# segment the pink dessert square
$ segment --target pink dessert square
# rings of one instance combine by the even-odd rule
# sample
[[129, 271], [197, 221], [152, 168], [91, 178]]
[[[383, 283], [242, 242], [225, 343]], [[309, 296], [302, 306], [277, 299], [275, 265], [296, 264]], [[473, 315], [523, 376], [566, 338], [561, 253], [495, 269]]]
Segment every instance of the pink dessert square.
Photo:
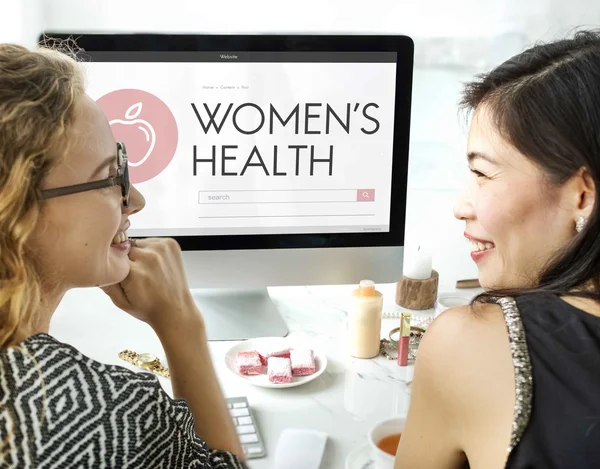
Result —
[[250, 375], [256, 375], [262, 373], [262, 364], [258, 352], [254, 351], [250, 351], [246, 352], [238, 352], [237, 354], [236, 361], [238, 370], [241, 374]]
[[316, 368], [313, 350], [309, 349], [292, 349], [290, 355], [291, 359], [292, 371], [293, 376], [305, 376], [313, 374], [316, 372]]
[[269, 381], [275, 384], [290, 383], [292, 379], [292, 375], [291, 362], [289, 358], [275, 357], [270, 357], [268, 360], [268, 375]]
[[266, 366], [270, 357], [290, 358], [290, 348], [284, 345], [280, 344], [270, 344], [258, 348], [258, 353], [259, 353], [262, 364]]

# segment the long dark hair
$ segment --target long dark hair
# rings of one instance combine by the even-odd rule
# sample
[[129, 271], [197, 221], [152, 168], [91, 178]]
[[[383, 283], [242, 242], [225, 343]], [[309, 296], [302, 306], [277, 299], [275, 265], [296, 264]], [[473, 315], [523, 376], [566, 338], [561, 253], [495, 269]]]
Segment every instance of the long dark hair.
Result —
[[[482, 104], [489, 106], [498, 130], [507, 141], [544, 171], [550, 184], [559, 185], [565, 182], [582, 168], [586, 168], [595, 184], [595, 203], [585, 228], [548, 262], [534, 287], [488, 291], [476, 297], [472, 303], [490, 301], [495, 297], [547, 292], [562, 295], [568, 294], [600, 300], [600, 36], [600, 31], [579, 31], [571, 38], [534, 46], [508, 60], [490, 72], [477, 76], [475, 80], [465, 86], [460, 107], [471, 112]], [[592, 289], [583, 287], [592, 282]]]

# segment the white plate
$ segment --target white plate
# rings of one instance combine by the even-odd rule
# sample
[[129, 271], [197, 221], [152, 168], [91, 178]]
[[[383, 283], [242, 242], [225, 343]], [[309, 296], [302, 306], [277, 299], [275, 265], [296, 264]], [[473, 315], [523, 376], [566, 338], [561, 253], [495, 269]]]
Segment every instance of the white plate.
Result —
[[367, 444], [358, 448], [350, 453], [346, 459], [345, 465], [345, 469], [378, 469], [378, 467], [374, 461], [371, 458], [370, 446]]
[[[303, 385], [317, 378], [325, 371], [327, 364], [327, 359], [325, 355], [321, 353], [309, 344], [304, 342], [298, 342], [292, 339], [267, 337], [269, 338], [264, 338], [250, 339], [242, 342], [232, 347], [225, 355], [225, 363], [228, 369], [237, 376], [245, 380], [254, 385], [269, 388], [288, 388]], [[265, 373], [260, 375], [245, 375], [241, 374], [237, 371], [236, 362], [237, 353], [256, 350], [261, 347], [271, 343], [285, 344], [286, 347], [294, 348], [295, 347], [312, 349], [314, 353], [316, 370], [314, 374], [306, 376], [293, 376], [290, 383], [275, 384], [270, 382], [266, 373], [266, 367], [264, 367]]]

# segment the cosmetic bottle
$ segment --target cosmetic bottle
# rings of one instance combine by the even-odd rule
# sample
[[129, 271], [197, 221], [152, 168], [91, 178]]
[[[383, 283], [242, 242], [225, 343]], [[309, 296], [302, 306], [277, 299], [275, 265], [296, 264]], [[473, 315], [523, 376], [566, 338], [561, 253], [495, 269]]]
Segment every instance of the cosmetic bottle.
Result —
[[383, 304], [383, 296], [380, 292], [376, 290], [374, 282], [370, 280], [362, 280], [357, 288], [352, 293], [352, 303], [348, 313], [348, 328], [349, 350], [351, 356], [358, 358], [373, 358], [379, 355], [380, 350], [381, 320]]
[[407, 366], [408, 362], [408, 357], [410, 340], [411, 320], [411, 314], [407, 313], [402, 313], [401, 320], [400, 335], [398, 345], [398, 366]]

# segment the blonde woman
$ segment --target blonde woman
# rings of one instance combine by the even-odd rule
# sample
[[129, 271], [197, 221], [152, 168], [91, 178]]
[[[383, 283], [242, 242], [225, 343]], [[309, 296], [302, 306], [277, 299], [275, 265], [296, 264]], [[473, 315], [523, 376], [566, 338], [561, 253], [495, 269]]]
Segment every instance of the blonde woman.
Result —
[[[0, 466], [13, 468], [74, 467], [123, 468], [244, 468], [244, 456], [225, 401], [221, 393], [209, 354], [202, 317], [192, 301], [183, 271], [178, 244], [169, 239], [146, 239], [133, 246], [126, 236], [131, 216], [145, 207], [142, 195], [129, 184], [125, 144], [114, 141], [108, 122], [99, 107], [85, 93], [84, 80], [77, 62], [67, 55], [51, 49], [29, 50], [18, 45], [0, 44]], [[72, 288], [101, 286], [119, 308], [151, 326], [160, 339], [168, 358], [175, 400], [166, 395], [153, 375], [101, 364], [48, 335], [50, 319], [64, 294]], [[66, 401], [61, 390], [66, 386], [77, 387], [79, 395], [77, 402]]]

